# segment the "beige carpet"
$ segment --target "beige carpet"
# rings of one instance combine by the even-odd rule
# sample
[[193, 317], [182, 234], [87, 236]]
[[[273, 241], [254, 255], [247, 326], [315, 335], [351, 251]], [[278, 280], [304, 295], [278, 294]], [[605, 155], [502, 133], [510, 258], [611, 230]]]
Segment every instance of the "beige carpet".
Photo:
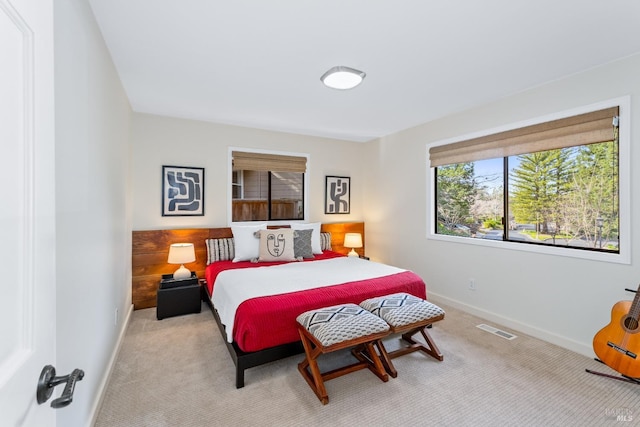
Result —
[[154, 309], [134, 311], [96, 426], [359, 426], [363, 425], [398, 426], [593, 426], [640, 425], [640, 386], [588, 374], [585, 368], [614, 373], [607, 367], [591, 359], [513, 331], [519, 338], [510, 341], [476, 328], [483, 320], [446, 306], [446, 319], [434, 326], [431, 333], [446, 358], [442, 363], [417, 352], [394, 360], [399, 376], [384, 383], [366, 369], [326, 382], [330, 403], [323, 407], [296, 369], [302, 355], [296, 356], [246, 371], [246, 387], [235, 389], [235, 368], [209, 309], [204, 304], [202, 313], [156, 321]]

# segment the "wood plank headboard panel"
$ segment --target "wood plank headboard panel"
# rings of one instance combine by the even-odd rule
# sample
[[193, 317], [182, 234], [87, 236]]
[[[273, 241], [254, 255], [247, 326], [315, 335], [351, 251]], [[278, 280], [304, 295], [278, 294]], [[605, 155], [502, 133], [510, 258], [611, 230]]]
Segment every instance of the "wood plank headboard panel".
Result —
[[[207, 252], [205, 244], [205, 239], [232, 237], [231, 228], [226, 227], [220, 228], [180, 229], [133, 231], [132, 238], [132, 301], [135, 309], [155, 307], [157, 288], [162, 274], [172, 274], [178, 266], [167, 264], [169, 246], [173, 243], [189, 242], [194, 244], [196, 255], [196, 261], [184, 266], [195, 273], [203, 279], [206, 265]], [[346, 254], [351, 250], [343, 247], [344, 235], [349, 232], [361, 233], [363, 240], [363, 246], [365, 246], [364, 222], [355, 222], [351, 223], [340, 223], [322, 224], [321, 232], [332, 232], [332, 249], [337, 252]], [[363, 257], [365, 252], [364, 247], [355, 250]]]

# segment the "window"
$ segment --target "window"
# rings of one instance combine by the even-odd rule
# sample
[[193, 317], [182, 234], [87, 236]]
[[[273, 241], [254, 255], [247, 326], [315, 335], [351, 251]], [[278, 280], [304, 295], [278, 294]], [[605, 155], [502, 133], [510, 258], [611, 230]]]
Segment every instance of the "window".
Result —
[[305, 216], [305, 191], [306, 157], [257, 152], [231, 151], [231, 214], [232, 222], [290, 220], [303, 220]]
[[244, 177], [243, 171], [233, 170], [232, 173], [232, 199], [236, 200], [237, 199], [243, 199], [244, 197], [243, 177]]
[[621, 177], [621, 149], [627, 149], [625, 144], [620, 144], [620, 114], [617, 106], [446, 144], [432, 146], [429, 151], [433, 180], [433, 195], [432, 237], [447, 239], [451, 236], [481, 242], [508, 242], [542, 251], [541, 247], [552, 247], [575, 252], [592, 252], [618, 255], [629, 236], [620, 233], [624, 225], [621, 201]]

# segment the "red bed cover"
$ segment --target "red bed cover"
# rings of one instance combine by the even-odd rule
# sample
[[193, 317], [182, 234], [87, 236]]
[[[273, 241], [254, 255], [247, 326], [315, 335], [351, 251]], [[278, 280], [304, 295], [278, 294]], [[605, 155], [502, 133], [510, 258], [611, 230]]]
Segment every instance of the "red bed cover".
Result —
[[[296, 292], [249, 299], [241, 304], [237, 309], [233, 336], [236, 343], [246, 353], [300, 340], [296, 325], [296, 317], [306, 311], [338, 304], [351, 303], [358, 304], [367, 298], [400, 292], [405, 292], [426, 300], [426, 286], [422, 279], [410, 270], [379, 278], [352, 282]], [[210, 297], [217, 276], [220, 272], [231, 269], [258, 267], [281, 264], [283, 262], [261, 263], [221, 261], [210, 264], [206, 269], [207, 289]], [[316, 255], [314, 259], [304, 262], [310, 262], [343, 256], [334, 252], [326, 251], [321, 255]]]

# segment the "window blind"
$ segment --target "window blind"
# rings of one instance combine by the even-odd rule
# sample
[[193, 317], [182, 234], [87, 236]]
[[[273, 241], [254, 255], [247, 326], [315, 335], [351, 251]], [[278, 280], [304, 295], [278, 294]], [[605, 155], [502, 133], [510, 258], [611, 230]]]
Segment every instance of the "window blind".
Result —
[[619, 115], [619, 106], [605, 109], [529, 126], [440, 146], [430, 148], [430, 166], [435, 167], [449, 164], [470, 162], [493, 158], [499, 158], [522, 154], [609, 141], [614, 140], [613, 118]]
[[233, 163], [233, 170], [248, 170], [261, 171], [284, 172], [295, 172], [306, 173], [306, 157], [290, 156], [272, 154], [248, 152], [232, 151]]

